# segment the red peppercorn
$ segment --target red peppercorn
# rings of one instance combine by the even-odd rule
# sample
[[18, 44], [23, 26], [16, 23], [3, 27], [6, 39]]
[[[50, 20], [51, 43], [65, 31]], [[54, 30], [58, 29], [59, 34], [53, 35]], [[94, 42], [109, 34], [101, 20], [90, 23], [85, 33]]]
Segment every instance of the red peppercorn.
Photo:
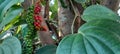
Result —
[[41, 22], [42, 21], [42, 17], [41, 16], [37, 16], [39, 21]]
[[38, 20], [39, 19], [37, 15], [34, 15], [34, 20]]
[[46, 26], [42, 26], [41, 28], [42, 30], [40, 31], [47, 31], [47, 27]]
[[47, 31], [47, 27], [43, 26], [41, 26], [42, 18], [39, 14], [41, 12], [41, 8], [42, 8], [39, 3], [38, 1], [35, 5], [34, 10], [34, 23], [35, 29], [43, 31]]
[[39, 14], [41, 11], [41, 5], [40, 7], [39, 3], [36, 3], [34, 10], [35, 15], [36, 14]]
[[34, 22], [34, 26], [36, 27], [40, 27], [40, 23], [38, 22]]
[[42, 21], [42, 17], [38, 15], [34, 15], [34, 20], [37, 21], [41, 22]]

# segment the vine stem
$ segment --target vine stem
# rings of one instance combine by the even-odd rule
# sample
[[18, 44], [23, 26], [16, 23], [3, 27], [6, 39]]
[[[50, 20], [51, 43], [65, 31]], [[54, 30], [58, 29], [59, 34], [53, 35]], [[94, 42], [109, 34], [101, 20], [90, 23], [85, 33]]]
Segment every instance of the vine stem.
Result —
[[77, 16], [75, 16], [72, 23], [71, 27], [72, 35], [74, 32], [74, 27], [75, 21], [77, 18]]
[[70, 1], [70, 2], [72, 6], [73, 10], [75, 14], [75, 16], [72, 23], [71, 27], [72, 35], [74, 32], [74, 28], [75, 20], [78, 19], [76, 18], [80, 16], [80, 14], [78, 10], [73, 4], [71, 0]]

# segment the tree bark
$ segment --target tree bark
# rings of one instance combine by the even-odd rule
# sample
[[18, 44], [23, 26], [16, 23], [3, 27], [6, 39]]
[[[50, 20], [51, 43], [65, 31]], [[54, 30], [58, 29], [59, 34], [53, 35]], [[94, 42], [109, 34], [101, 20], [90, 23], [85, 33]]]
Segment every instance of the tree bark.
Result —
[[119, 7], [120, 0], [102, 0], [101, 3], [103, 5], [109, 8], [115, 12], [117, 12], [117, 11]]
[[66, 0], [64, 0], [65, 5], [67, 5], [67, 8], [62, 7], [60, 2], [58, 2], [59, 4], [58, 3], [59, 7], [58, 16], [58, 21], [59, 29], [60, 31], [59, 36], [63, 36], [67, 35], [71, 33], [71, 27], [74, 17], [74, 13], [72, 12], [71, 11], [69, 7], [70, 6], [68, 1]]
[[23, 1], [22, 5], [24, 9], [25, 10], [26, 10], [31, 6], [33, 1], [31, 0], [24, 0], [24, 3]]
[[[59, 7], [58, 18], [58, 22], [59, 28], [61, 32], [59, 35], [60, 36], [64, 36], [70, 34], [71, 34], [72, 30], [71, 32], [71, 28], [75, 15], [79, 13], [80, 14], [82, 14], [84, 9], [83, 8], [81, 4], [74, 2], [73, 1], [73, 6], [77, 8], [78, 9], [78, 13], [75, 13], [73, 9], [75, 8], [72, 7], [72, 3], [71, 5], [70, 0], [64, 0], [65, 5], [67, 5], [67, 8], [62, 7], [60, 1], [59, 3]], [[77, 32], [79, 27], [84, 23], [81, 19], [80, 17], [81, 16], [77, 17], [74, 24], [74, 28], [73, 29], [75, 30], [73, 30], [75, 34]], [[76, 10], [75, 9], [75, 11], [76, 11]], [[61, 35], [61, 33], [62, 33], [62, 34]]]
[[[42, 16], [43, 16], [41, 24], [41, 26], [46, 26], [47, 31], [38, 31], [40, 39], [41, 42], [44, 47], [44, 45], [55, 44], [53, 38], [52, 40], [52, 36], [48, 27], [48, 25], [46, 21], [47, 20], [49, 20], [49, 0], [46, 0], [46, 3], [44, 11], [41, 11], [41, 15]], [[43, 14], [44, 12], [44, 15], [42, 15]]]

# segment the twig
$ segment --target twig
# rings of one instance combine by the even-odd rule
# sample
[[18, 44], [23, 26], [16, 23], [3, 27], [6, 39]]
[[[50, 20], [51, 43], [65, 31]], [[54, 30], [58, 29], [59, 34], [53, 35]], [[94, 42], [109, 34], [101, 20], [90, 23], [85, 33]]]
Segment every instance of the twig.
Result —
[[58, 40], [59, 38], [58, 33], [56, 29], [58, 29], [52, 24], [50, 24], [51, 29], [55, 34], [57, 38]]
[[48, 21], [49, 19], [49, 0], [46, 0], [45, 12], [44, 17], [45, 19], [46, 17]]
[[71, 28], [72, 34], [74, 33], [74, 29], [75, 19], [76, 21], [77, 17], [80, 17], [80, 14], [78, 10], [73, 4], [71, 0], [70, 1], [70, 2], [72, 6], [73, 10], [75, 14], [74, 20], [73, 20]]

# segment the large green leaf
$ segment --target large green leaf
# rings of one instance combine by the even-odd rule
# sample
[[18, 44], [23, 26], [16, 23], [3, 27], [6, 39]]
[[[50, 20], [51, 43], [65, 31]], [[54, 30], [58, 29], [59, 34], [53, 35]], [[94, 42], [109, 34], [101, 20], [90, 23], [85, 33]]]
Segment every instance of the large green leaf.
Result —
[[9, 8], [11, 7], [15, 4], [23, 2], [25, 0], [1, 0], [0, 3], [0, 23], [1, 21]]
[[89, 7], [83, 12], [82, 18], [83, 20], [88, 22], [89, 21], [96, 19], [108, 19], [120, 21], [120, 17], [112, 11], [109, 9], [103, 6], [99, 5], [93, 5]]
[[119, 27], [120, 29], [120, 23], [116, 21], [105, 19], [107, 20], [99, 20], [91, 21], [85, 24], [79, 29], [79, 33], [77, 34], [75, 34], [69, 35], [62, 40], [59, 45], [57, 49], [57, 53], [55, 54], [120, 54], [120, 31]]
[[[4, 15], [8, 8], [6, 10], [5, 8], [7, 5], [11, 0], [4, 0], [4, 2], [1, 2], [0, 7], [0, 23]], [[10, 5], [9, 9], [11, 7]]]
[[14, 17], [16, 17], [20, 14], [23, 9], [20, 7], [14, 7], [10, 8], [10, 9], [6, 14], [6, 16], [5, 16], [0, 24], [0, 29], [1, 31], [2, 27], [9, 23], [14, 19], [16, 18]]
[[1, 4], [1, 3], [5, 1], [6, 0], [0, 0], [0, 6]]
[[95, 5], [88, 7], [84, 12], [82, 17], [83, 17], [82, 19], [88, 22], [86, 23], [80, 27], [77, 34], [72, 34], [67, 36], [62, 40], [58, 46], [56, 54], [120, 54], [120, 29], [119, 29], [120, 27], [119, 16], [118, 16], [113, 12], [105, 7], [99, 5]]
[[0, 45], [0, 54], [21, 54], [21, 45], [19, 41], [16, 37], [11, 36], [6, 38], [5, 38]]
[[120, 26], [120, 23], [119, 22], [106, 19], [102, 20], [101, 18], [101, 20], [97, 20], [91, 21], [87, 23], [86, 23], [82, 26], [79, 28], [78, 32], [80, 33], [82, 31], [92, 28], [99, 28], [107, 30], [118, 34], [119, 36], [120, 34], [120, 28], [119, 30]]
[[55, 54], [56, 52], [56, 50], [57, 46], [53, 45], [48, 45], [46, 46], [45, 46], [41, 48], [38, 50], [37, 50], [36, 54]]

